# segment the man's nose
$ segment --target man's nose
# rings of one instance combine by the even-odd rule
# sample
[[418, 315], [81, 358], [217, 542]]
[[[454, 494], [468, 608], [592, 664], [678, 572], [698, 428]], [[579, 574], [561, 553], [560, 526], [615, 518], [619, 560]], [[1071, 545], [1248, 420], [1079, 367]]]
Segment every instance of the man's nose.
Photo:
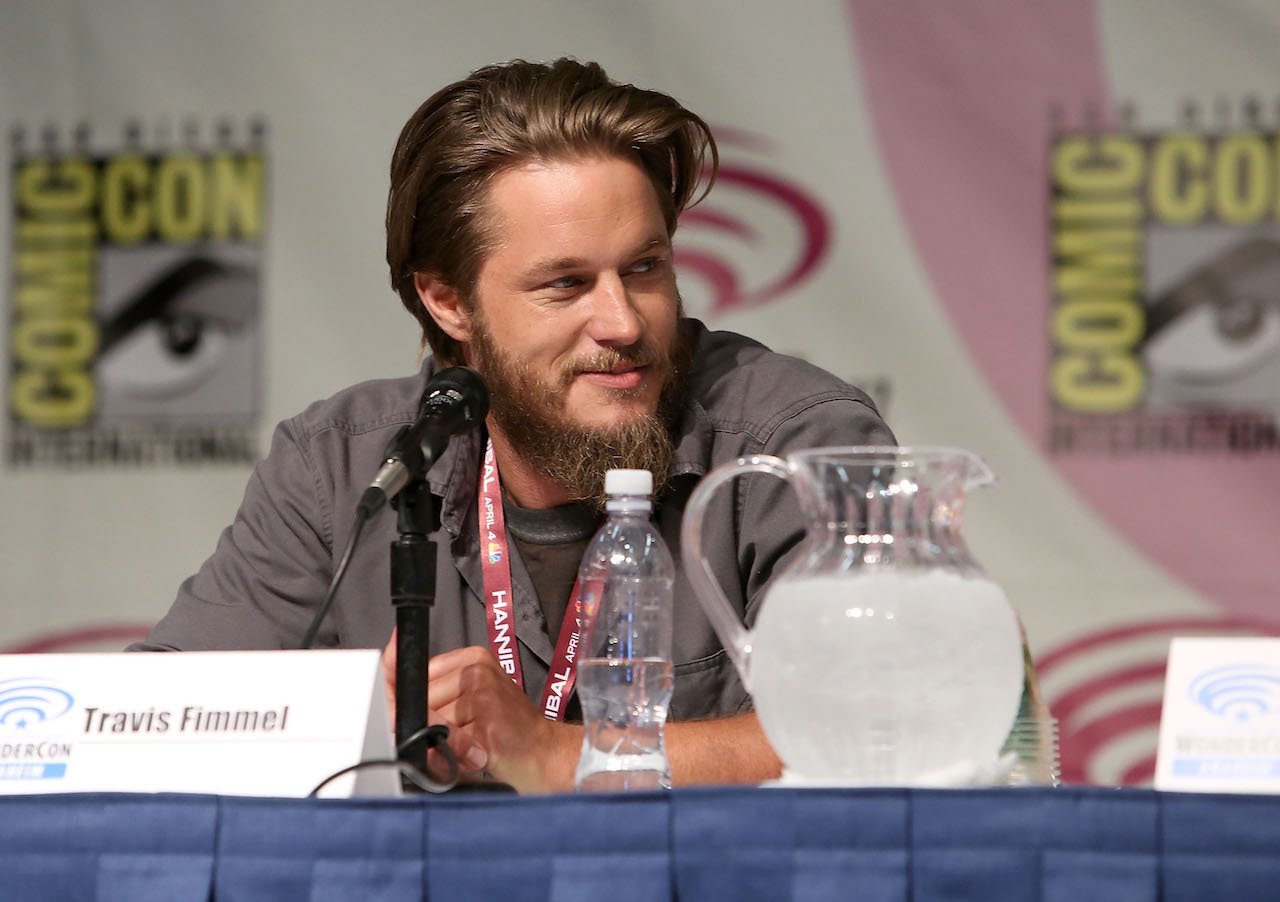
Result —
[[588, 330], [589, 336], [599, 344], [613, 346], [629, 346], [639, 341], [643, 333], [644, 326], [620, 275], [613, 273], [599, 279], [592, 294], [591, 317]]

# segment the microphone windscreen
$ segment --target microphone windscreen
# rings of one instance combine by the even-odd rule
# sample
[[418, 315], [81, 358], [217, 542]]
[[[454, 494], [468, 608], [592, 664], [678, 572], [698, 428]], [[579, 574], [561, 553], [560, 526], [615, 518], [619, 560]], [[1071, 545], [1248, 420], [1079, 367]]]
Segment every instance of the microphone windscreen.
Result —
[[443, 393], [452, 392], [459, 396], [467, 408], [472, 419], [481, 421], [487, 415], [489, 407], [489, 393], [483, 380], [477, 372], [467, 367], [456, 366], [442, 370], [430, 379], [423, 394], [422, 405], [424, 409]]

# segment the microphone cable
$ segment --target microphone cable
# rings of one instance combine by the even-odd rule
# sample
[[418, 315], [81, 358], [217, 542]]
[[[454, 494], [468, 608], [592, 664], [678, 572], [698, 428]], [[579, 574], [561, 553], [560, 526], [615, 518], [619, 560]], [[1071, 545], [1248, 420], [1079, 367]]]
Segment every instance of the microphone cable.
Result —
[[335, 570], [323, 602], [313, 618], [299, 648], [303, 650], [311, 649], [316, 639], [321, 626], [333, 604], [339, 587], [346, 573], [359, 538], [372, 513], [362, 504], [357, 508], [351, 533], [341, 558]]
[[337, 590], [346, 572], [357, 541], [367, 521], [405, 487], [415, 474], [422, 474], [433, 462], [453, 434], [478, 427], [488, 413], [489, 393], [481, 377], [473, 370], [463, 367], [450, 367], [437, 373], [427, 381], [414, 423], [399, 428], [383, 455], [383, 464], [372, 483], [363, 492], [356, 508], [351, 535], [330, 583], [326, 596], [304, 636], [300, 649], [310, 649], [316, 640], [321, 624], [333, 605]]
[[[456, 786], [460, 775], [460, 767], [454, 752], [447, 743], [442, 741], [436, 746], [446, 759], [448, 766], [448, 775], [443, 782], [437, 782], [429, 774], [403, 759], [368, 759], [341, 769], [326, 777], [308, 793], [308, 798], [316, 798], [321, 790], [332, 782], [348, 774], [375, 767], [395, 767], [402, 776], [407, 778], [423, 791], [438, 794], [450, 791]], [[397, 754], [402, 755], [439, 725], [422, 726], [397, 746]], [[439, 727], [444, 730], [447, 737], [447, 728]]]
[[[383, 489], [371, 486], [365, 489], [355, 510], [350, 536], [329, 585], [325, 598], [313, 618], [299, 648], [304, 651], [312, 648], [322, 624], [333, 606], [337, 591], [347, 571], [356, 546], [366, 524], [387, 502], [387, 494]], [[410, 447], [402, 452], [396, 451], [412, 428], [406, 425], [398, 430], [384, 453], [384, 460], [399, 452], [413, 468], [423, 468], [427, 463], [420, 448]]]

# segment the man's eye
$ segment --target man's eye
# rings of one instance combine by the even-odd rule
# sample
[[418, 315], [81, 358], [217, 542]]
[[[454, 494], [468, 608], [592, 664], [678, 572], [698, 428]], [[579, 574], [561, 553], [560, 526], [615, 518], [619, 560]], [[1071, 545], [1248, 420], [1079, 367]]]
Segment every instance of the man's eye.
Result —
[[641, 260], [634, 264], [629, 268], [628, 273], [635, 274], [646, 274], [654, 271], [659, 268], [663, 261], [661, 257], [652, 257]]
[[582, 283], [579, 278], [572, 276], [565, 276], [547, 283], [546, 287], [551, 289], [562, 290], [567, 290], [577, 287]]

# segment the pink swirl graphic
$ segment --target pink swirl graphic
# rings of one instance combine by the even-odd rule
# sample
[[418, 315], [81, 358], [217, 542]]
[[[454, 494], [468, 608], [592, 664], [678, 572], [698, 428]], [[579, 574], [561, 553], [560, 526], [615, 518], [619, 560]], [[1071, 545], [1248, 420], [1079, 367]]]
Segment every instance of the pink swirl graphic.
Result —
[[1093, 632], [1042, 655], [1037, 664], [1050, 710], [1059, 721], [1063, 782], [1129, 786], [1151, 785], [1156, 765], [1155, 740], [1160, 721], [1165, 670], [1169, 640], [1176, 636], [1280, 636], [1280, 624], [1240, 617], [1187, 618], [1138, 622]]
[[[719, 169], [716, 189], [705, 203], [685, 212], [681, 218], [682, 236], [689, 231], [727, 238], [769, 261], [775, 270], [764, 284], [749, 288], [739, 265], [723, 254], [709, 249], [680, 247], [675, 255], [679, 270], [704, 280], [711, 293], [713, 314], [742, 309], [776, 300], [796, 288], [814, 273], [828, 253], [831, 242], [831, 221], [818, 202], [800, 187], [778, 175], [756, 169], [747, 164], [726, 162]], [[792, 259], [776, 259], [772, 236], [751, 219], [750, 214], [734, 207], [734, 198], [745, 195], [783, 211], [799, 233], [799, 251]], [[730, 129], [719, 129], [716, 136], [723, 150], [739, 147], [761, 148], [767, 146], [761, 137]]]
[[37, 654], [113, 650], [118, 651], [130, 643], [144, 639], [150, 633], [151, 625], [138, 623], [115, 623], [82, 627], [43, 634], [0, 649], [0, 654]]

